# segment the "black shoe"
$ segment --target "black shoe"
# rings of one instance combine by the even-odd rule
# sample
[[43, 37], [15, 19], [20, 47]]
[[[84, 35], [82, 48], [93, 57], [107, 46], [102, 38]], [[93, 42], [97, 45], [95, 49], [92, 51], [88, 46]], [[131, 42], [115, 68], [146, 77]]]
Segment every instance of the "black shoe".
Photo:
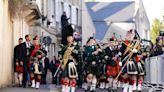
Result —
[[108, 92], [112, 92], [114, 91], [110, 88], [109, 87]]
[[44, 85], [48, 83], [44, 80], [40, 83]]
[[22, 86], [24, 88], [28, 87], [27, 86], [26, 83], [23, 83]]
[[26, 88], [26, 85], [23, 85], [23, 88]]
[[95, 90], [91, 90], [93, 91], [89, 91], [91, 92], [95, 92]]
[[19, 83], [19, 87], [22, 87], [24, 85], [20, 84]]

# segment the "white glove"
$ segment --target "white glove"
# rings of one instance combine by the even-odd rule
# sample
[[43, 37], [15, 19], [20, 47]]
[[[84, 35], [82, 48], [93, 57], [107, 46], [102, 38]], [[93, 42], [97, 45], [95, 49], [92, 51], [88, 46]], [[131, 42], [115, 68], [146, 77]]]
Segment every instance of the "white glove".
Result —
[[105, 56], [105, 60], [109, 59], [108, 58], [108, 56]]
[[120, 52], [117, 54], [121, 56], [123, 54]]
[[78, 54], [78, 50], [73, 50], [73, 53]]
[[133, 53], [137, 53], [139, 51], [137, 49], [133, 49], [132, 51]]
[[119, 66], [122, 66], [122, 62], [119, 62]]

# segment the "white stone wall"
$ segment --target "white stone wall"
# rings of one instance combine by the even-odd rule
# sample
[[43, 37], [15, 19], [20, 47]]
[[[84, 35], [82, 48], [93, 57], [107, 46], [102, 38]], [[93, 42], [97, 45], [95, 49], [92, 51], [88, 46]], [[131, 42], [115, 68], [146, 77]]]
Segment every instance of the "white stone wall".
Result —
[[0, 0], [0, 32], [0, 88], [3, 87], [5, 87], [12, 84], [14, 78], [13, 73], [13, 55], [14, 47], [18, 44], [18, 40], [21, 36], [24, 40], [24, 36], [27, 34], [29, 34], [29, 28], [28, 24], [27, 24], [22, 16], [18, 16], [18, 15], [12, 18], [10, 15], [8, 8], [8, 0]]
[[0, 22], [1, 20], [0, 25], [1, 25], [0, 28], [0, 87], [4, 87], [10, 84], [11, 84], [12, 80], [12, 56], [13, 50], [12, 52], [13, 47], [13, 43], [12, 38], [13, 40], [12, 36], [13, 37], [12, 33], [13, 33], [11, 29], [12, 28], [11, 23], [10, 16], [8, 10], [8, 1], [6, 0], [0, 0], [0, 12], [1, 10], [0, 18]]
[[0, 16], [0, 68], [1, 66], [0, 71], [0, 86], [2, 86], [2, 80], [1, 82], [2, 78], [2, 74], [1, 74], [3, 70], [2, 69], [2, 46], [3, 48], [2, 41], [2, 24], [3, 20], [2, 22], [3, 17], [2, 19], [3, 13], [3, 0], [0, 0], [0, 13], [1, 11]]

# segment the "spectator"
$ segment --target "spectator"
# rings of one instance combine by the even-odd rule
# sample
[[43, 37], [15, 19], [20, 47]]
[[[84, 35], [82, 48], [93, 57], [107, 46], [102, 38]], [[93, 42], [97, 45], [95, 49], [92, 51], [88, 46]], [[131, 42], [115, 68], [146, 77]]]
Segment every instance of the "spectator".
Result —
[[68, 26], [69, 25], [68, 20], [71, 18], [67, 18], [66, 13], [67, 12], [63, 12], [62, 16], [61, 17], [61, 23], [62, 29], [66, 26]]
[[43, 69], [44, 71], [42, 75], [42, 84], [46, 84], [47, 82], [46, 83], [47, 72], [49, 68], [49, 58], [46, 57], [47, 52], [44, 50], [43, 51], [44, 55], [42, 59], [43, 62], [42, 63]]
[[24, 70], [23, 73], [23, 80], [22, 84], [25, 89], [27, 80], [28, 72], [28, 63], [30, 56], [32, 43], [31, 45], [31, 39], [30, 35], [26, 35], [25, 37], [26, 41], [25, 42], [21, 44], [21, 50], [20, 52], [21, 54], [20, 53], [21, 57], [20, 61], [21, 65], [23, 65]]
[[162, 39], [158, 38], [156, 40], [156, 44], [154, 48], [154, 56], [160, 55], [163, 54], [162, 45]]
[[15, 45], [14, 52], [14, 68], [15, 76], [15, 80], [16, 84], [19, 84], [19, 86], [23, 86], [22, 85], [23, 73], [22, 75], [23, 71], [23, 67], [20, 62], [20, 55], [21, 57], [20, 53], [21, 49], [21, 45], [19, 45], [23, 42], [23, 38], [19, 38], [18, 43], [19, 43], [16, 47]]
[[57, 58], [56, 60], [56, 56], [54, 56], [54, 58], [50, 63], [50, 69], [52, 73], [52, 83], [58, 85], [59, 83], [59, 71], [58, 73], [54, 78], [54, 75], [55, 73], [60, 64], [60, 62]]

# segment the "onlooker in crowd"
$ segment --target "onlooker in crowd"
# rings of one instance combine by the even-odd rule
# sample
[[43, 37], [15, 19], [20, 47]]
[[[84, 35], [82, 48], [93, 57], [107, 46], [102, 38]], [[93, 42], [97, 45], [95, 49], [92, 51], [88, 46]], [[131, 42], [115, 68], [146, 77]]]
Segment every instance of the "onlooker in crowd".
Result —
[[156, 40], [156, 44], [154, 48], [154, 56], [160, 55], [164, 53], [163, 52], [162, 47], [163, 47], [162, 43], [162, 39], [158, 38]]
[[30, 41], [31, 41], [31, 39], [30, 35], [26, 35], [25, 37], [26, 41], [25, 42], [21, 44], [21, 52], [20, 56], [21, 54], [20, 58], [21, 56], [20, 60], [20, 64], [23, 65], [24, 70], [23, 73], [23, 80], [22, 84], [25, 89], [26, 85], [28, 72], [28, 63], [30, 56], [31, 51], [31, 47], [32, 45]]
[[52, 73], [52, 83], [58, 85], [59, 83], [60, 78], [59, 80], [60, 72], [59, 70], [55, 77], [54, 76], [55, 73], [60, 64], [60, 62], [56, 57], [55, 55], [54, 58], [50, 63], [50, 69]]
[[61, 23], [62, 29], [66, 26], [68, 26], [69, 25], [68, 20], [71, 18], [67, 18], [66, 13], [67, 12], [63, 12], [62, 16], [61, 17]]
[[44, 50], [42, 49], [44, 53], [44, 56], [41, 57], [43, 57], [42, 60], [42, 64], [44, 72], [43, 71], [42, 78], [42, 84], [46, 84], [47, 83], [46, 80], [47, 74], [49, 67], [49, 58], [46, 57], [47, 53], [46, 50]]
[[23, 74], [23, 66], [20, 62], [21, 56], [20, 58], [21, 54], [21, 45], [19, 45], [23, 42], [23, 38], [19, 38], [18, 43], [19, 43], [16, 47], [15, 45], [14, 52], [14, 65], [15, 79], [15, 83], [18, 84], [20, 85], [18, 86], [22, 86]]

